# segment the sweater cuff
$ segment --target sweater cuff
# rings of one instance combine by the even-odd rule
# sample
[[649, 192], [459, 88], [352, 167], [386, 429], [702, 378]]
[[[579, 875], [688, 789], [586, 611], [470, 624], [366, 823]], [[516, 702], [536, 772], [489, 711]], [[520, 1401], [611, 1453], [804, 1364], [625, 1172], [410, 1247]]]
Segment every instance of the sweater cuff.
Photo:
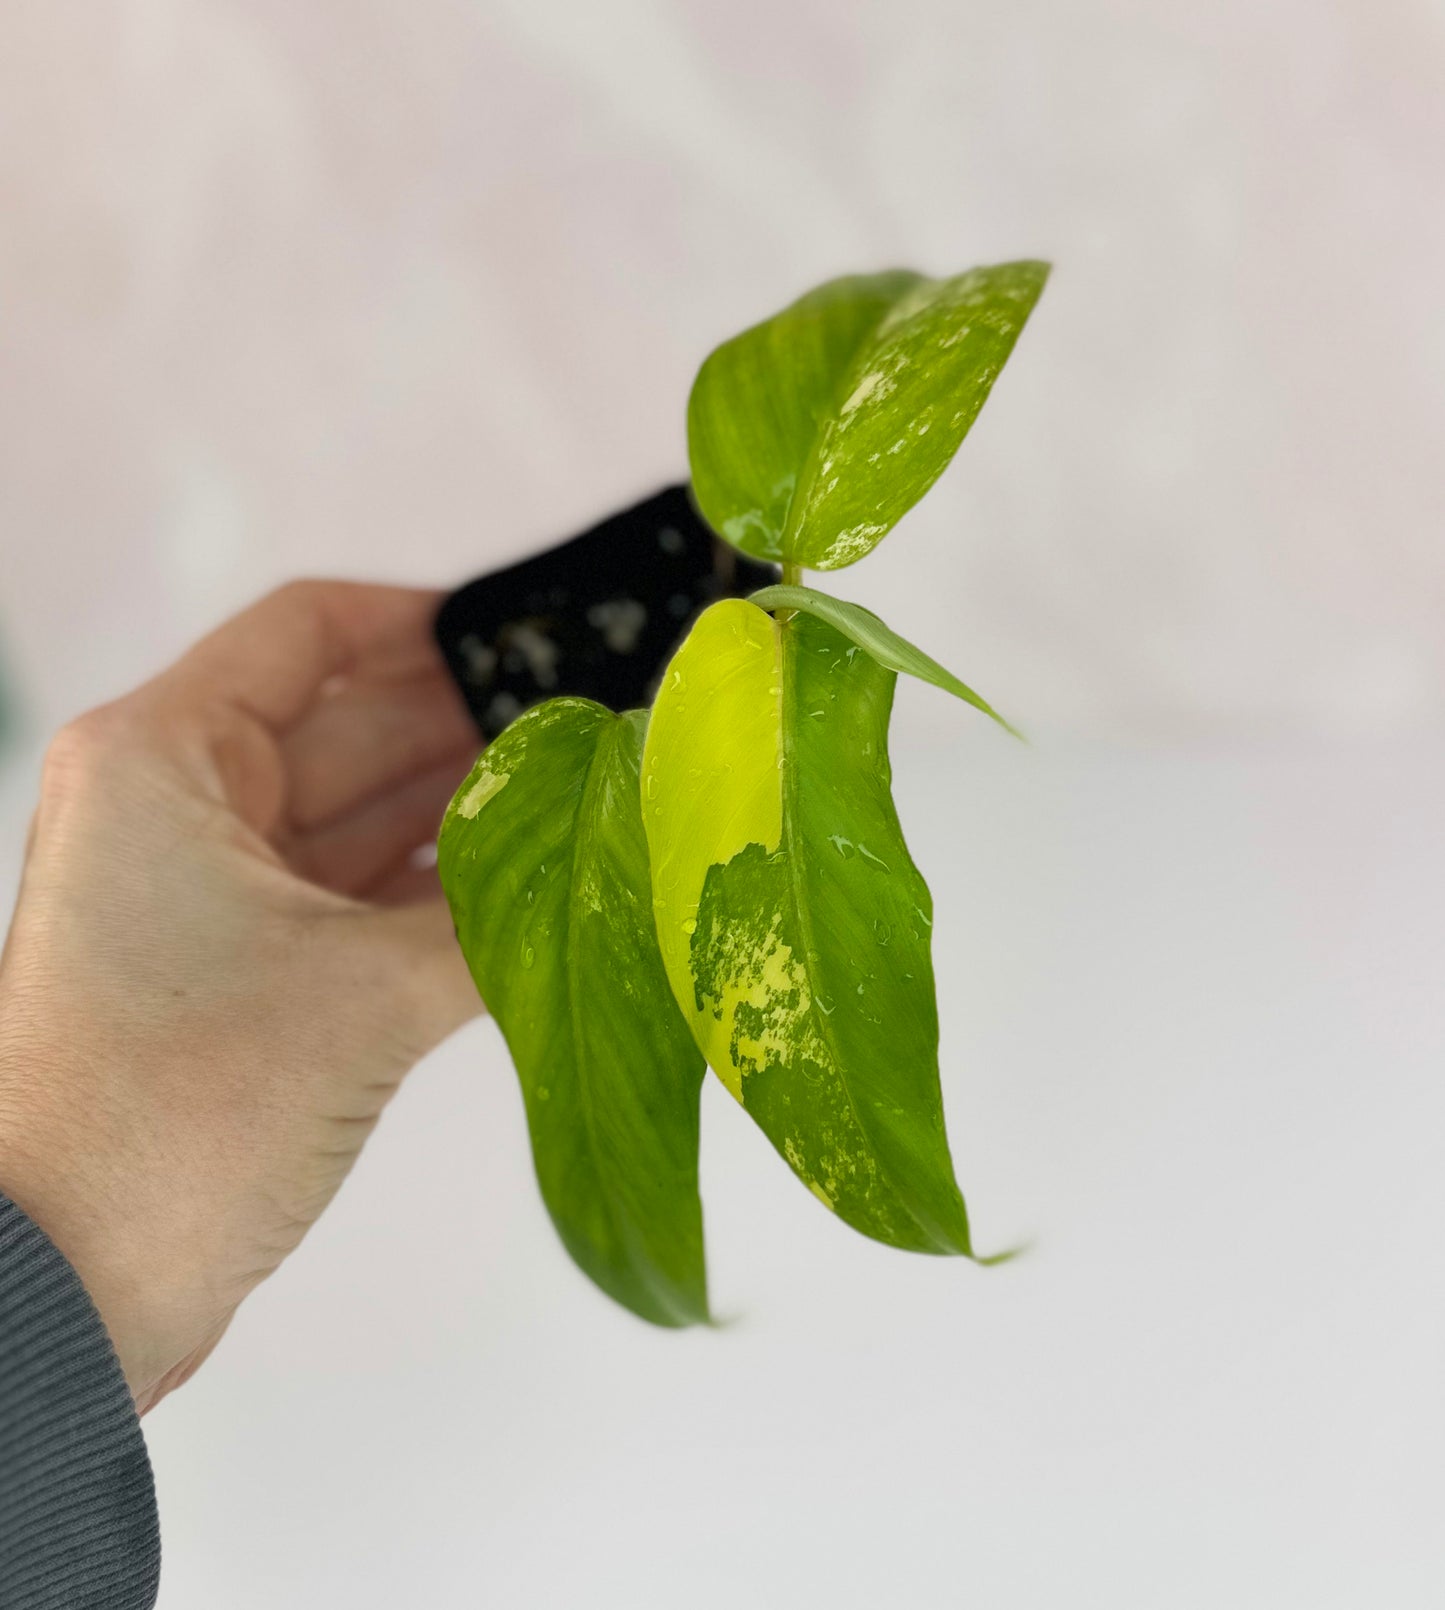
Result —
[[149, 1610], [158, 1594], [159, 1530], [151, 1469], [134, 1404], [102, 1320], [72, 1267], [37, 1226], [8, 1199], [0, 1195], [0, 1605], [18, 1610]]

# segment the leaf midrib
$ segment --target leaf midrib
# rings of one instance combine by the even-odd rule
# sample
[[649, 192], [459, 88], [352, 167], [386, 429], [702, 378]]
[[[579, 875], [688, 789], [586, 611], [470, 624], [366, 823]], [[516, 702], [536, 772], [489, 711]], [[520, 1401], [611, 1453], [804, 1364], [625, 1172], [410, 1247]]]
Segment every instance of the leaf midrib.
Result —
[[779, 540], [782, 556], [790, 562], [793, 558], [792, 548], [799, 534], [801, 516], [794, 515], [806, 505], [819, 473], [819, 469], [840, 420], [842, 404], [851, 393], [850, 381], [856, 386], [856, 378], [862, 366], [860, 354], [874, 349], [878, 331], [905, 294], [926, 281], [928, 277], [920, 275], [903, 291], [884, 306], [856, 344], [829, 398], [827, 419], [822, 431], [816, 432], [788, 506]]

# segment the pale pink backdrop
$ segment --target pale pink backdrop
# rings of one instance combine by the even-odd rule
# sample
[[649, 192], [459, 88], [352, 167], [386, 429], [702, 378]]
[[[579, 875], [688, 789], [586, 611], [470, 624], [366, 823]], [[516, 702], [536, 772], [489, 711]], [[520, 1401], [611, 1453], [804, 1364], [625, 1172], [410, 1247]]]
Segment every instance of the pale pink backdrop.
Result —
[[847, 577], [1034, 723], [1117, 729], [1407, 727], [1444, 714], [1445, 498], [1444, 48], [1439, 10], [1423, 4], [1019, 0], [976, 6], [950, 0], [541, 3], [536, 0], [248, 0], [11, 0], [0, 27], [0, 619], [29, 700], [48, 721], [167, 652], [240, 598], [298, 570], [454, 578], [554, 537], [681, 470], [685, 388], [709, 344], [833, 271], [902, 262], [942, 271], [1012, 255], [1048, 255], [1059, 269], [1024, 343], [950, 479], [866, 571]]

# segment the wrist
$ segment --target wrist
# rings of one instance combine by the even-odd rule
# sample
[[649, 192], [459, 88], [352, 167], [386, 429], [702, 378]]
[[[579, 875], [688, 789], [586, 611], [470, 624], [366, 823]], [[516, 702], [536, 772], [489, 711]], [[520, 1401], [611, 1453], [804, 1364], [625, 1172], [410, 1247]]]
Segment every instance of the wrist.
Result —
[[107, 1201], [100, 1179], [104, 1149], [86, 1144], [76, 1125], [44, 1110], [51, 1104], [42, 1099], [21, 1100], [9, 1069], [0, 1068], [0, 1190], [39, 1228], [73, 1268], [101, 1318], [133, 1395], [139, 1400], [149, 1386], [159, 1366], [159, 1350], [141, 1297], [144, 1287], [132, 1250], [133, 1226], [123, 1207]]

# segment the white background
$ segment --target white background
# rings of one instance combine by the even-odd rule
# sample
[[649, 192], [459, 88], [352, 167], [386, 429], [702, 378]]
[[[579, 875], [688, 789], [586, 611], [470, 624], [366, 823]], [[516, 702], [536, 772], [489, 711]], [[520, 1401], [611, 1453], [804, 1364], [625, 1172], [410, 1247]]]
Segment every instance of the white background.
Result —
[[937, 272], [1024, 254], [1053, 258], [1057, 275], [953, 472], [867, 566], [837, 579], [950, 663], [1036, 736], [1023, 752], [929, 689], [901, 692], [896, 761], [904, 826], [935, 891], [946, 1105], [981, 1244], [1035, 1241], [1029, 1257], [995, 1272], [885, 1253], [823, 1215], [718, 1089], [704, 1108], [704, 1179], [715, 1304], [737, 1322], [711, 1335], [657, 1335], [608, 1307], [565, 1262], [535, 1196], [517, 1092], [493, 1026], [476, 1024], [417, 1070], [326, 1222], [248, 1307], [206, 1371], [148, 1422], [167, 1532], [164, 1607], [828, 1607], [1416, 1607], [1445, 1602], [1445, 1308], [1438, 1240], [1445, 1217], [1445, 847], [1445, 451], [1445, 18], [1428, 3], [843, 0], [497, 0], [11, 0], [0, 15], [0, 648], [22, 729], [0, 760], [0, 852], [14, 877], [43, 733], [143, 676], [256, 592], [299, 571], [450, 582], [537, 547], [681, 472], [685, 389], [707, 346], [832, 272], [904, 263]]

